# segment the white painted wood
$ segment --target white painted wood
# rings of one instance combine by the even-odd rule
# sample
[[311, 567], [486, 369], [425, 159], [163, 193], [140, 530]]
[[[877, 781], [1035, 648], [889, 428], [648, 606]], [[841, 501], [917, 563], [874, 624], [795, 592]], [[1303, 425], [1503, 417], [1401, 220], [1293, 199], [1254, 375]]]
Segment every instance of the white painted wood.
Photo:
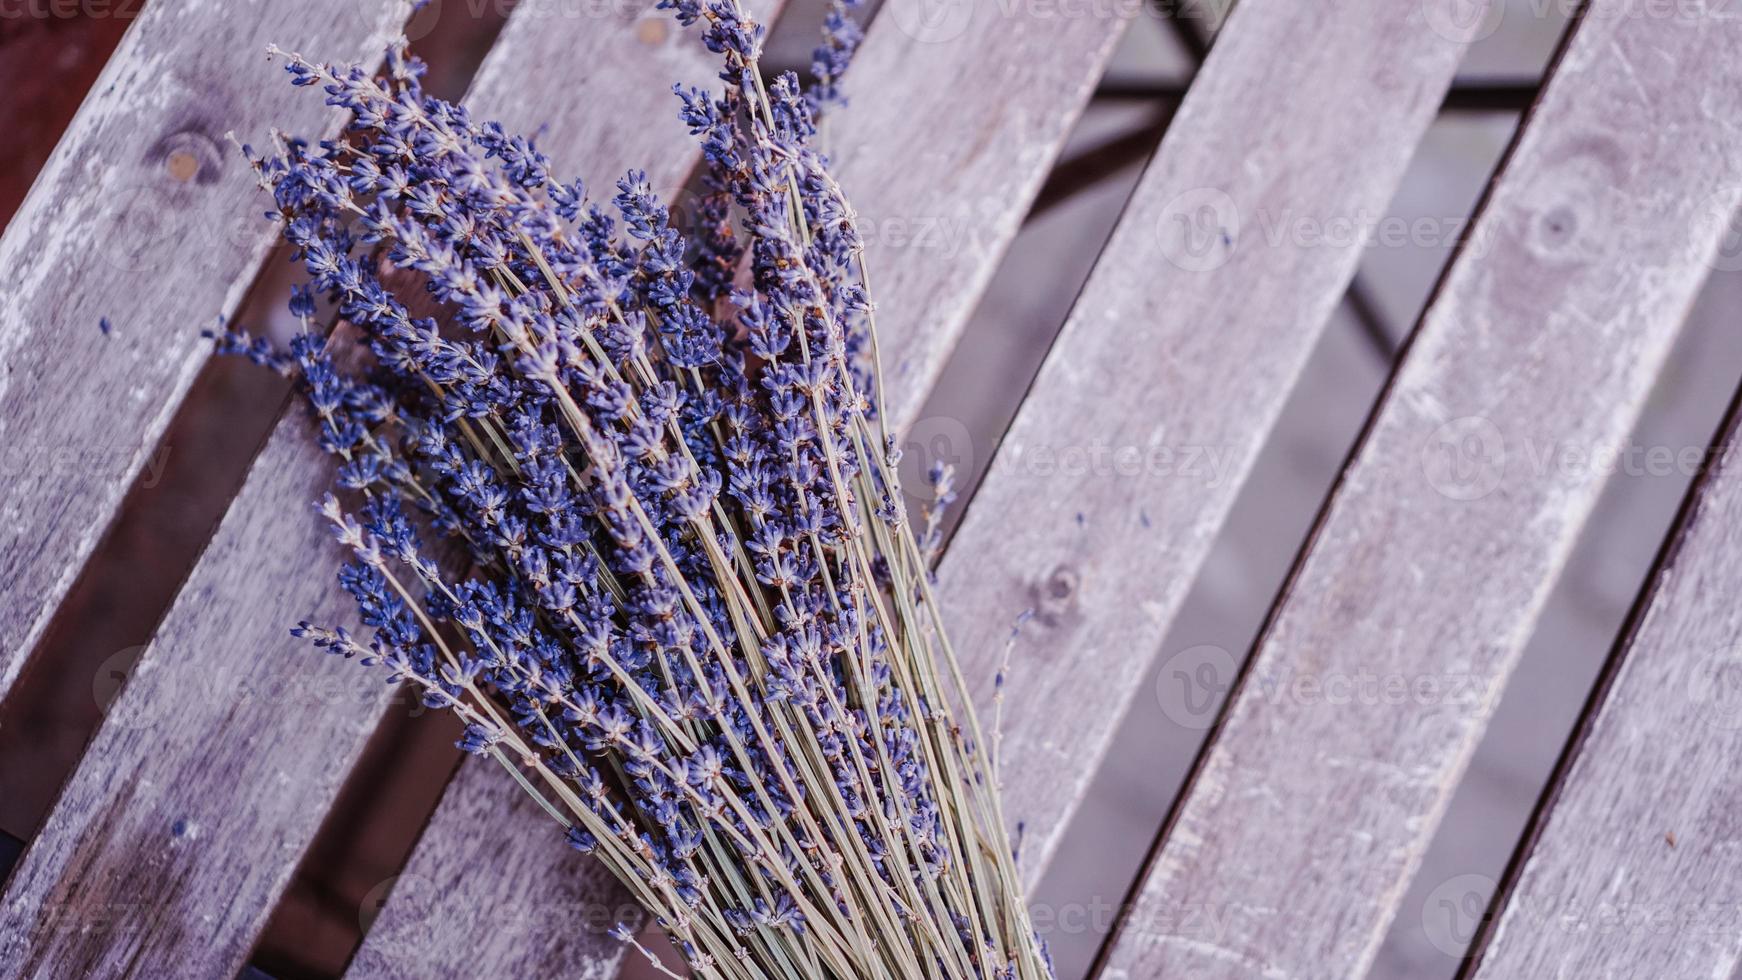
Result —
[[1578, 732], [1571, 763], [1559, 772], [1529, 834], [1526, 860], [1506, 895], [1493, 936], [1471, 973], [1476, 978], [1729, 978], [1742, 968], [1742, 780], [1742, 700], [1737, 682], [1742, 666], [1742, 461], [1736, 450], [1733, 412], [1720, 465], [1697, 484], [1662, 565], [1642, 601], [1643, 612], [1622, 638], [1619, 667], [1605, 676], [1599, 706]]
[[1026, 823], [1022, 860], [1031, 882], [1043, 871], [1129, 705], [1156, 710], [1140, 682], [1304, 364], [1360, 260], [1365, 236], [1357, 220], [1339, 238], [1313, 237], [1310, 230], [1383, 214], [1451, 79], [1465, 46], [1430, 29], [1415, 6], [1375, 0], [1339, 4], [1334, 11], [1282, 0], [1242, 0], [1194, 82], [968, 510], [939, 572], [948, 629], [986, 701], [1010, 625], [1025, 608], [1037, 613], [1016, 644], [1005, 690], [1006, 815]]
[[1293, 575], [1152, 859], [1134, 907], [1106, 960], [1104, 977], [1352, 977], [1364, 974], [1605, 477], [1600, 454], [1623, 444], [1712, 255], [1739, 187], [1742, 21], [1716, 11], [1649, 16], [1624, 0], [1592, 2], [1398, 370]]
[[209, 350], [198, 330], [235, 309], [262, 261], [273, 233], [247, 163], [223, 141], [226, 131], [263, 135], [273, 125], [311, 134], [337, 129], [338, 113], [293, 87], [264, 54], [269, 42], [365, 63], [376, 60], [409, 11], [406, 0], [169, 0], [148, 4], [131, 25], [0, 241], [5, 288], [0, 317], [0, 572], [8, 600], [0, 606], [0, 698], [5, 695], [138, 474], [177, 448], [157, 444]]

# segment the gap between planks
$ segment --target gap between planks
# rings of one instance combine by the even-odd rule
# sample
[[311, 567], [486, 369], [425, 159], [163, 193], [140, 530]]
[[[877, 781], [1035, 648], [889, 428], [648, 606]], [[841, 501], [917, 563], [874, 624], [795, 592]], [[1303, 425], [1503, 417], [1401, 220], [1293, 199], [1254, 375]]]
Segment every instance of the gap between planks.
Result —
[[1739, 390], [1717, 435], [1708, 467], [1696, 479], [1562, 758], [1545, 791], [1470, 954], [1463, 977], [1732, 977], [1742, 966], [1742, 936], [1734, 927], [1734, 912], [1742, 903], [1742, 798], [1735, 776], [1742, 761], [1742, 712], [1734, 681], [1742, 639], [1742, 520], [1742, 464], [1736, 440], [1742, 409]]
[[1342, 4], [1334, 14], [1282, 0], [1245, 0], [1230, 17], [1155, 155], [1000, 448], [938, 572], [948, 624], [985, 703], [1009, 627], [1025, 608], [1037, 612], [1016, 643], [1005, 689], [1007, 774], [1006, 812], [1025, 821], [1025, 877], [1038, 881], [1128, 709], [1146, 697], [1141, 683], [1287, 397], [1356, 269], [1364, 243], [1266, 235], [1266, 223], [1383, 214], [1461, 61], [1465, 42], [1430, 29], [1413, 6], [1375, 0]]

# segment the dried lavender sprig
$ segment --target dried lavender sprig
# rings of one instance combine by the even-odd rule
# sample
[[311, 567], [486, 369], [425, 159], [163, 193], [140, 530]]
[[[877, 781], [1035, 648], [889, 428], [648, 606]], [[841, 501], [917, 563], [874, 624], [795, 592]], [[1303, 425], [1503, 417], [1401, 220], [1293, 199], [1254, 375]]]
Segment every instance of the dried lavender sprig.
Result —
[[[953, 662], [947, 668], [975, 739], [961, 743], [934, 672], [936, 611], [883, 446], [875, 370], [848, 366], [876, 343], [851, 213], [808, 141], [810, 108], [789, 79], [764, 89], [755, 68], [759, 30], [731, 3], [696, 8], [733, 84], [718, 101], [686, 100], [686, 117], [703, 136], [716, 187], [747, 213], [754, 292], [733, 299], [749, 332], [749, 352], [728, 343], [700, 304], [721, 302], [720, 279], [684, 281], [683, 245], [662, 231], [657, 202], [631, 178], [616, 202], [640, 250], [619, 242], [576, 185], [557, 185], [536, 150], [417, 92], [415, 62], [390, 52], [387, 83], [294, 60], [293, 72], [357, 114], [350, 142], [309, 149], [290, 140], [257, 164], [318, 287], [364, 328], [378, 375], [347, 387], [318, 363], [308, 382], [328, 447], [347, 461], [342, 487], [403, 494], [430, 514], [435, 529], [466, 538], [487, 577], [451, 589], [403, 538], [410, 525], [377, 507], [369, 523], [440, 600], [426, 611], [370, 560], [346, 578], [371, 624], [411, 650], [396, 660], [447, 706], [474, 704], [465, 747], [504, 759], [499, 746], [518, 725], [522, 760], [566, 807], [592, 817], [589, 847], [617, 840], [618, 864], [700, 972], [737, 975], [729, 957], [750, 956], [778, 975], [955, 976], [1042, 975], [993, 800], [979, 792], [978, 726]], [[422, 275], [477, 341], [450, 338], [410, 314], [352, 253], [369, 248]], [[718, 739], [738, 768], [676, 779], [712, 746]], [[401, 430], [401, 460], [372, 435], [371, 424]], [[598, 784], [591, 758], [609, 762], [617, 789]], [[390, 419], [371, 409], [376, 391], [403, 408]], [[706, 796], [736, 781], [749, 795]], [[710, 246], [709, 269], [733, 250]], [[609, 718], [603, 736], [585, 718]]]

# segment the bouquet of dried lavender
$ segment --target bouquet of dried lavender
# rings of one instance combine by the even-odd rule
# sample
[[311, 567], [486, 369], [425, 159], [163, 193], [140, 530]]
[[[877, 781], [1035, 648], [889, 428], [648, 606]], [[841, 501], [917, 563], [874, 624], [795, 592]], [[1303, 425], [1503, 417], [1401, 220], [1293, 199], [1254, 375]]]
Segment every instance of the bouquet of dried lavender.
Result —
[[463, 749], [498, 761], [584, 851], [597, 855], [649, 909], [697, 975], [713, 977], [1042, 978], [1051, 972], [1027, 918], [988, 752], [931, 597], [928, 562], [949, 480], [943, 471], [917, 533], [904, 514], [894, 444], [880, 423], [874, 325], [852, 212], [813, 144], [815, 112], [829, 100], [858, 34], [836, 7], [807, 92], [790, 73], [764, 85], [756, 60], [763, 33], [732, 0], [664, 0], [723, 60], [723, 91], [679, 90], [682, 119], [705, 146], [703, 232], [687, 242], [638, 172], [619, 180], [608, 210], [557, 178], [533, 144], [420, 91], [421, 65], [396, 45], [382, 75], [287, 58], [296, 84], [318, 85], [352, 117], [341, 138], [316, 145], [276, 135], [271, 153], [250, 156], [309, 281], [291, 299], [304, 330], [283, 349], [230, 330], [218, 345], [293, 375], [318, 421], [321, 445], [338, 458], [336, 489], [319, 507], [352, 555], [339, 574], [373, 636], [304, 623], [294, 631], [334, 654], [362, 659], [464, 720]]

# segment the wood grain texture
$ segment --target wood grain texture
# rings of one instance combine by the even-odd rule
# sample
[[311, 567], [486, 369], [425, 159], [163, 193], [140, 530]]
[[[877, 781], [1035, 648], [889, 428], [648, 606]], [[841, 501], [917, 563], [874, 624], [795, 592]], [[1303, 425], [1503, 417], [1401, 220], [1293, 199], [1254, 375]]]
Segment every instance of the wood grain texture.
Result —
[[1600, 454], [1623, 445], [1719, 240], [1739, 197], [1734, 175], [1742, 161], [1741, 20], [1725, 16], [1640, 16], [1623, 0], [1599, 0], [1589, 6], [1380, 403], [1173, 814], [1102, 974], [1111, 980], [1156, 977], [1353, 977], [1367, 970], [1514, 663], [1608, 473]]
[[1527, 838], [1523, 862], [1506, 888], [1494, 933], [1467, 973], [1475, 978], [1729, 978], [1742, 968], [1742, 932], [1735, 926], [1742, 895], [1742, 709], [1737, 680], [1742, 648], [1742, 461], [1734, 442], [1738, 414], [1733, 407], [1721, 462], [1695, 485], [1665, 557], [1616, 653], [1618, 668], [1606, 674], [1593, 716], [1587, 718], [1569, 764], [1562, 765]]
[[1016, 643], [1005, 689], [1006, 814], [1025, 823], [1024, 864], [1030, 881], [1042, 873], [1140, 684], [1291, 388], [1355, 269], [1364, 243], [1360, 234], [1333, 241], [1270, 232], [1268, 226], [1382, 214], [1460, 61], [1464, 45], [1428, 29], [1415, 6], [1372, 0], [1326, 8], [1280, 0], [1242, 0], [1194, 82], [968, 510], [939, 572], [947, 625], [985, 702], [1011, 622], [1029, 607], [1038, 614]]
[[[258, 504], [317, 499], [328, 481], [312, 431], [301, 419], [276, 431], [149, 648], [135, 661], [104, 665], [128, 676], [78, 770], [14, 872], [0, 901], [0, 976], [24, 978], [234, 976], [389, 695], [382, 684], [353, 665], [301, 648], [286, 633], [287, 609], [318, 620], [351, 618], [348, 601], [323, 571], [337, 563], [336, 547], [304, 506], [273, 510], [273, 521], [246, 520]], [[279, 598], [267, 607], [248, 599], [267, 592]]]
[[243, 158], [223, 142], [227, 129], [246, 137], [263, 136], [271, 125], [315, 133], [337, 129], [336, 112], [293, 88], [264, 54], [270, 42], [336, 59], [374, 61], [409, 9], [405, 0], [248, 1], [171, 0], [149, 5], [132, 24], [0, 240], [0, 268], [6, 271], [6, 297], [0, 305], [0, 519], [0, 573], [9, 601], [0, 606], [0, 694], [3, 698], [148, 457], [210, 349], [198, 329], [235, 309], [264, 256], [273, 232], [255, 198], [259, 192]]
[[[559, 976], [573, 980], [608, 980], [616, 975], [626, 947], [606, 933], [618, 922], [637, 922], [644, 917], [633, 898], [600, 863], [568, 849], [556, 824], [494, 763], [468, 758], [451, 782], [410, 863], [393, 884], [387, 902], [347, 972], [347, 977], [394, 979], [408, 977], [461, 980], [483, 976]], [[506, 972], [504, 965], [528, 969]]]
[[889, 420], [906, 430], [915, 418], [1098, 80], [1115, 44], [1141, 3], [1068, 4], [986, 2], [982, 0], [888, 0], [877, 14], [846, 82], [851, 102], [823, 132], [841, 185], [859, 215], [877, 318]]

